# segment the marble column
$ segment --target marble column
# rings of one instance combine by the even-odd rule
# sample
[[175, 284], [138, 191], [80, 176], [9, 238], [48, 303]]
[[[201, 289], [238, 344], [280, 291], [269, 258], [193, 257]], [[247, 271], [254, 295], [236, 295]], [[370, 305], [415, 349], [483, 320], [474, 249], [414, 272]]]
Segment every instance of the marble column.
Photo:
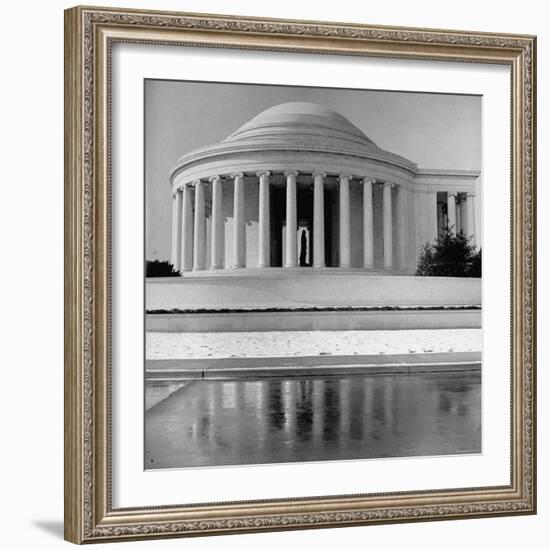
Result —
[[[433, 197], [433, 209], [430, 210], [433, 215], [433, 237], [431, 241], [435, 242], [439, 239], [440, 227], [438, 216], [438, 208], [440, 208], [437, 199], [437, 192], [427, 194]], [[443, 220], [443, 218], [440, 219]]]
[[314, 198], [313, 221], [314, 244], [313, 249], [313, 263], [314, 267], [325, 267], [325, 241], [324, 218], [324, 177], [326, 177], [326, 173], [313, 173], [314, 183]]
[[193, 266], [193, 223], [192, 200], [192, 189], [188, 186], [184, 184], [183, 191], [183, 203], [182, 212], [181, 235], [181, 271], [190, 271]]
[[339, 177], [339, 260], [339, 266], [345, 268], [349, 268], [351, 264], [350, 235], [350, 191], [349, 187], [350, 183], [351, 175], [341, 174]]
[[456, 221], [456, 193], [447, 192], [447, 225], [452, 234], [456, 235], [457, 226]]
[[396, 214], [396, 225], [397, 237], [396, 242], [397, 246], [396, 263], [397, 267], [401, 268], [405, 268], [405, 251], [407, 224], [406, 225], [407, 220], [405, 198], [406, 190], [400, 185], [396, 185], [396, 204], [395, 208]]
[[231, 175], [234, 179], [234, 200], [233, 223], [233, 235], [232, 268], [244, 268], [246, 263], [245, 238], [246, 238], [245, 231], [244, 200], [244, 173], [238, 173]]
[[384, 269], [393, 269], [393, 230], [392, 207], [392, 190], [393, 184], [386, 181], [383, 185], [383, 255]]
[[299, 172], [293, 171], [285, 172], [286, 180], [286, 248], [285, 267], [297, 267], [297, 198], [296, 179]]
[[222, 210], [222, 203], [223, 199], [222, 192], [222, 181], [220, 176], [215, 176], [210, 179], [212, 186], [212, 201], [211, 246], [211, 269], [219, 269], [223, 268], [223, 261], [224, 227]]
[[374, 265], [374, 237], [373, 214], [373, 207], [372, 188], [374, 180], [366, 178], [363, 181], [363, 264], [364, 268], [371, 269]]
[[204, 189], [204, 183], [198, 179], [195, 183], [195, 207], [194, 232], [193, 271], [204, 270], [206, 266], [206, 227], [205, 212]]
[[172, 243], [171, 262], [175, 270], [180, 270], [181, 266], [180, 246], [181, 242], [181, 237], [180, 233], [182, 210], [182, 193], [178, 188], [173, 195], [172, 231]]
[[257, 173], [259, 180], [259, 207], [258, 230], [258, 267], [263, 268], [270, 267], [270, 171], [262, 171]]
[[466, 230], [465, 232], [466, 236], [471, 237], [470, 244], [476, 246], [475, 225], [475, 194], [471, 193], [468, 193], [466, 199]]

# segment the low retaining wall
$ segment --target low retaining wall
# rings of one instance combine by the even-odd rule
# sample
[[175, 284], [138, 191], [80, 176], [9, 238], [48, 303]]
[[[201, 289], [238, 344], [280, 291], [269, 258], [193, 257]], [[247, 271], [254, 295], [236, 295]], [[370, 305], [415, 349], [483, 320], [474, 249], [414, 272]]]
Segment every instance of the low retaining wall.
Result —
[[421, 277], [402, 275], [378, 274], [357, 270], [298, 268], [293, 269], [269, 268], [264, 270], [255, 269], [210, 271], [171, 278], [151, 278], [146, 280], [146, 311], [161, 310], [179, 310], [183, 311], [264, 308], [349, 307], [366, 306], [481, 306], [481, 278]]
[[200, 313], [196, 312], [184, 313], [159, 313], [146, 315], [146, 332], [205, 332], [311, 330], [365, 330], [463, 328], [481, 328], [481, 309], [476, 309], [449, 309], [423, 310], [415, 309], [386, 311], [382, 310], [364, 311], [343, 310], [337, 311], [245, 311]]

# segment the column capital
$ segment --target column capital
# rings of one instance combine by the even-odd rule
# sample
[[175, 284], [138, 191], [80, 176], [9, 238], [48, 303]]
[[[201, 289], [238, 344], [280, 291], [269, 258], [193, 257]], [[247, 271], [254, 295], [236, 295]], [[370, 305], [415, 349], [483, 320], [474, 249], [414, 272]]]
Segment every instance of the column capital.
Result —
[[353, 176], [351, 174], [347, 173], [341, 173], [343, 174], [339, 174], [339, 181], [346, 180], [351, 180]]
[[215, 175], [210, 177], [209, 176], [209, 180], [212, 184], [213, 183], [217, 180], [221, 180], [223, 178], [219, 175]]
[[326, 172], [313, 170], [312, 175], [314, 178], [319, 177], [325, 178], [327, 176]]
[[193, 181], [193, 185], [195, 188], [199, 186], [204, 183], [201, 179], [198, 179]]
[[376, 181], [374, 178], [366, 176], [363, 176], [361, 179], [362, 183], [369, 183], [372, 185], [376, 183]]
[[382, 182], [383, 187], [388, 187], [392, 188], [395, 187], [395, 183], [386, 181], [384, 182]]
[[239, 178], [244, 178], [244, 174], [245, 173], [241, 172], [230, 173], [230, 177], [234, 179]]
[[289, 170], [283, 172], [284, 176], [288, 178], [290, 176], [298, 177], [299, 173], [297, 170]]
[[458, 194], [456, 193], [458, 192], [452, 191], [451, 192], [447, 192], [447, 197], [449, 198], [453, 197], [456, 200]]
[[256, 172], [256, 174], [258, 177], [265, 176], [269, 177], [271, 174], [272, 173], [268, 170], [264, 170]]
[[470, 191], [466, 193], [467, 197], [470, 198], [475, 198], [477, 196], [475, 192], [470, 192]]

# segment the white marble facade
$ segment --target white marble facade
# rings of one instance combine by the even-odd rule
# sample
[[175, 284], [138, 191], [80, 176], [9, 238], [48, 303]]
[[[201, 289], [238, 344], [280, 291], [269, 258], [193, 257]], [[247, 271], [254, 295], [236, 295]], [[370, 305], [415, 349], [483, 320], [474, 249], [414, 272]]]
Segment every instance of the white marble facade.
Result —
[[352, 269], [392, 273], [412, 273], [415, 269], [420, 248], [426, 242], [433, 242], [446, 225], [471, 237], [481, 247], [480, 220], [479, 171], [421, 169], [407, 159], [382, 149], [343, 116], [318, 104], [297, 102], [278, 105], [261, 112], [221, 142], [186, 154], [177, 161], [170, 174], [173, 199], [172, 263], [184, 275], [224, 269], [269, 268], [293, 269], [298, 267]]

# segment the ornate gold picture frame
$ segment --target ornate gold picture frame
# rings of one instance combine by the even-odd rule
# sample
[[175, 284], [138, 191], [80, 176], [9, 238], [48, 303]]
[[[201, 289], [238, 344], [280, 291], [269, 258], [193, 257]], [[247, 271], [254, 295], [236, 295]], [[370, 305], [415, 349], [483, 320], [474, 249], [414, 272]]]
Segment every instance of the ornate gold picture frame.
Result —
[[[532, 36], [373, 26], [105, 8], [77, 7], [65, 11], [65, 526], [65, 539], [81, 543], [344, 526], [536, 513], [536, 279], [536, 144], [535, 137], [536, 38]], [[111, 296], [111, 225], [115, 214], [111, 208], [111, 131], [112, 47], [122, 43], [294, 53], [504, 65], [511, 70], [511, 282], [511, 418], [510, 481], [509, 485], [406, 492], [267, 499], [246, 501], [117, 508], [112, 503], [112, 427]]]

